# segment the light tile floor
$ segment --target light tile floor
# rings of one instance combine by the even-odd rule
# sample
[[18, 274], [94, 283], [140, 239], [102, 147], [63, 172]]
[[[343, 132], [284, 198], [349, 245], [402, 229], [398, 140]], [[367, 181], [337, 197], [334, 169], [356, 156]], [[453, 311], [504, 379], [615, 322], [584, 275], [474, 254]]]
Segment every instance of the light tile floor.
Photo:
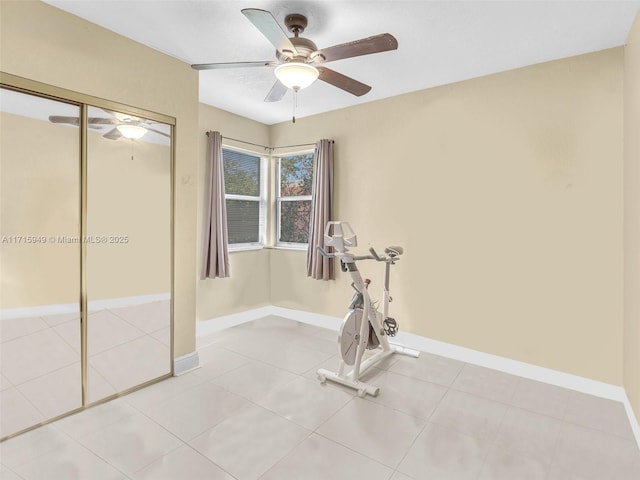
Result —
[[[43, 421], [81, 407], [80, 326], [79, 313], [70, 313], [28, 318], [0, 319], [0, 438], [10, 435]], [[170, 304], [168, 300], [90, 312], [88, 318], [88, 402], [94, 402], [170, 372]]]
[[371, 379], [382, 388], [378, 398], [359, 399], [352, 391], [336, 385], [322, 385], [315, 379], [316, 368], [337, 366], [335, 332], [276, 317], [268, 317], [199, 339], [201, 368], [66, 418], [0, 444], [1, 480], [103, 480], [344, 480], [432, 480], [638, 480], [640, 476], [640, 454], [621, 404], [424, 353], [419, 359], [396, 356], [371, 373]]

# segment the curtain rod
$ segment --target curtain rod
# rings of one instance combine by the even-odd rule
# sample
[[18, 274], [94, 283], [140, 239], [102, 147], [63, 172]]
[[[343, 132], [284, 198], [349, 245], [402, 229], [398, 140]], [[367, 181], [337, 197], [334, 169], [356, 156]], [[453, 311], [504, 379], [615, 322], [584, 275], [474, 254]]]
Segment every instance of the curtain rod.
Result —
[[[276, 149], [290, 148], [310, 146], [315, 146], [317, 143], [311, 143], [292, 145], [281, 146], [271, 147], [255, 143], [224, 136], [221, 138], [233, 141], [250, 145], [264, 148], [264, 149], [272, 151]], [[207, 131], [205, 135], [209, 136], [209, 131]], [[334, 143], [333, 139], [331, 142]]]
[[[267, 150], [272, 150], [272, 147], [270, 147], [263, 145], [251, 142], [241, 140], [223, 136], [222, 138], [227, 140], [231, 140], [237, 142], [246, 144], [254, 146], [261, 147]], [[206, 135], [209, 136], [210, 131], [206, 131]]]
[[315, 143], [309, 143], [305, 144], [289, 145], [284, 146], [280, 146], [272, 147], [272, 150], [286, 148], [302, 147], [307, 146], [314, 146], [317, 144]]

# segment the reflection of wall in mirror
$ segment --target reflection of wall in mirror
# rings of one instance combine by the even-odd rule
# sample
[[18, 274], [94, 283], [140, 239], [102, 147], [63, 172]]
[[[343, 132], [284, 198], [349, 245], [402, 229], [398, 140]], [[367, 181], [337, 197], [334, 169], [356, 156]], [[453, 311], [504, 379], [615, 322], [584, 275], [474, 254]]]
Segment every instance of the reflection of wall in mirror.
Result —
[[[79, 297], [79, 182], [78, 129], [1, 112], [2, 138], [0, 150], [2, 186], [1, 235], [6, 240], [8, 236], [35, 236], [45, 238], [47, 243], [0, 243], [0, 261], [2, 272], [1, 309], [76, 303]], [[87, 253], [87, 286], [89, 300], [98, 300], [169, 293], [170, 289], [170, 147], [156, 144], [122, 139], [115, 141], [104, 138], [98, 133], [89, 131], [88, 223], [87, 232], [89, 239]]]
[[100, 239], [100, 243], [90, 243], [87, 247], [87, 280], [89, 301], [103, 299], [165, 293], [170, 292], [170, 147], [137, 140], [121, 139], [116, 141], [105, 138], [99, 133], [90, 132], [88, 140], [88, 165], [87, 234], [94, 240]]
[[[50, 237], [77, 237], [79, 217], [79, 193], [78, 128], [49, 124], [42, 121], [6, 113], [0, 113], [2, 132], [0, 144], [0, 236], [0, 267], [2, 271], [0, 289], [2, 308], [8, 308], [77, 302], [79, 297], [79, 246], [75, 244], [55, 244]], [[26, 243], [29, 236], [44, 237], [45, 243]]]

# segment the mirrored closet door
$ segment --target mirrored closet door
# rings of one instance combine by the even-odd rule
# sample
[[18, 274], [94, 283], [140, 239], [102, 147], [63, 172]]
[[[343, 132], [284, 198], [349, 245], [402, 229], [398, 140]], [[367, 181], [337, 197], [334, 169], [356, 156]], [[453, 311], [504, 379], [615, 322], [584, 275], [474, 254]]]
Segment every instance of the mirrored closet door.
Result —
[[[80, 215], [79, 106], [4, 89], [0, 89], [0, 417], [0, 438], [7, 436], [82, 406], [80, 319]], [[76, 120], [63, 124], [51, 123], [49, 115]]]
[[119, 112], [89, 106], [88, 110], [89, 128], [87, 143], [88, 164], [87, 171], [87, 238], [88, 364], [88, 399], [89, 403], [125, 390], [170, 372], [171, 210], [171, 171], [170, 126], [146, 120]]
[[[0, 440], [95, 403], [171, 375], [172, 234], [172, 118], [131, 108], [137, 115], [125, 112], [129, 107], [114, 108], [117, 104], [39, 84], [42, 96], [15, 85], [0, 90]], [[36, 84], [20, 78], [15, 82]], [[68, 97], [68, 103], [53, 98]]]

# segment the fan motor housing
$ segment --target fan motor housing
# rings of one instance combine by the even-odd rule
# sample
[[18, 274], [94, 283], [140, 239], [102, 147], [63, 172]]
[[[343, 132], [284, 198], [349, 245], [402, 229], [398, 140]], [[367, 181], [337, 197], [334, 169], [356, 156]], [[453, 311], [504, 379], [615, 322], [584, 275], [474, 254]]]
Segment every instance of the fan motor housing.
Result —
[[286, 16], [284, 22], [289, 32], [293, 33], [295, 36], [288, 38], [295, 47], [298, 53], [297, 56], [292, 53], [287, 51], [281, 52], [276, 51], [276, 56], [281, 62], [298, 61], [308, 63], [322, 63], [324, 59], [321, 54], [312, 55], [319, 50], [314, 42], [306, 38], [298, 36], [306, 29], [308, 22], [307, 17], [301, 14], [294, 13]]
[[[288, 52], [280, 52], [276, 51], [277, 58], [281, 61], [299, 60], [307, 62], [312, 54], [318, 50], [316, 44], [307, 38], [299, 37], [291, 37], [290, 40], [299, 54], [298, 56], [293, 55]], [[319, 63], [323, 61], [323, 57], [321, 55], [317, 55], [313, 60], [314, 63]]]

